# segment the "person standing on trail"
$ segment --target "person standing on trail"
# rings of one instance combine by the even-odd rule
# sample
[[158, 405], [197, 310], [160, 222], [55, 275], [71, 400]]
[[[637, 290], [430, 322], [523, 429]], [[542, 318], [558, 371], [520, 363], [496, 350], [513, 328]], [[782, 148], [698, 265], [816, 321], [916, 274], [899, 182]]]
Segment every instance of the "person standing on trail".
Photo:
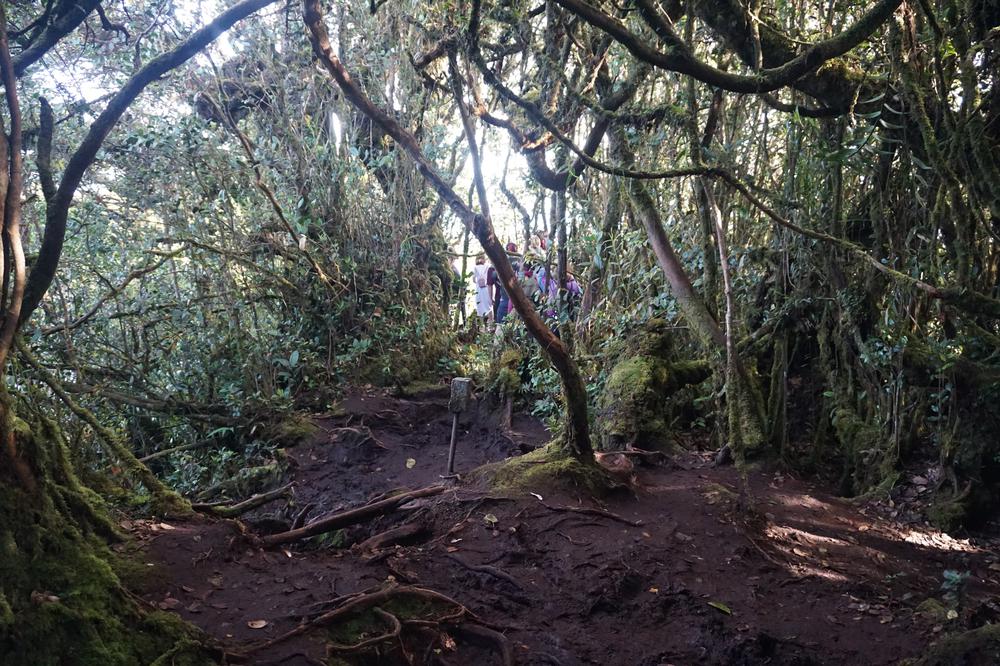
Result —
[[481, 254], [476, 257], [476, 263], [473, 272], [473, 279], [476, 289], [476, 303], [477, 313], [484, 321], [488, 320], [492, 312], [492, 300], [490, 296], [490, 291], [488, 283], [488, 268], [485, 262], [485, 256]]
[[487, 284], [491, 300], [493, 320], [496, 321], [499, 304], [500, 294], [498, 275], [494, 266], [490, 265], [487, 271]]
[[[497, 279], [497, 284], [500, 294], [496, 318], [496, 323], [502, 323], [511, 309], [511, 304], [509, 296], [501, 280]], [[516, 244], [509, 242], [505, 248], [510, 258], [515, 275], [519, 273], [520, 267], [518, 261]]]

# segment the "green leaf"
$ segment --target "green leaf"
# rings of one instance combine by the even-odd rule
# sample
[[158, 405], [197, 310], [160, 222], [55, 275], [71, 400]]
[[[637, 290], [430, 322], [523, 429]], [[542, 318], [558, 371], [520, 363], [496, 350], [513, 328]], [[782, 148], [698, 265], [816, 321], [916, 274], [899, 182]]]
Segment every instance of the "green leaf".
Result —
[[715, 601], [709, 601], [708, 605], [728, 615], [732, 615], [731, 609], [725, 604], [721, 602]]

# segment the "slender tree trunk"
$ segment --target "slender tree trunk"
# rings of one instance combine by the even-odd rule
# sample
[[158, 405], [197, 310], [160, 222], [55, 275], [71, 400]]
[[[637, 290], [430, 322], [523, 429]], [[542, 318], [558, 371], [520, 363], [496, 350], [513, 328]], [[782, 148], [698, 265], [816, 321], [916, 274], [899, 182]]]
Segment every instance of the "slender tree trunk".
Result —
[[459, 281], [460, 286], [457, 290], [459, 295], [458, 309], [455, 316], [455, 328], [458, 329], [465, 325], [467, 321], [467, 296], [468, 292], [466, 280], [468, 265], [468, 256], [470, 249], [470, 243], [471, 229], [466, 227], [463, 234], [463, 245], [461, 267], [461, 273]]
[[621, 192], [617, 182], [611, 181], [601, 232], [595, 257], [589, 271], [581, 304], [577, 334], [581, 334], [592, 311], [599, 299], [606, 269], [613, 246], [613, 234], [620, 224], [623, 212], [621, 198]]

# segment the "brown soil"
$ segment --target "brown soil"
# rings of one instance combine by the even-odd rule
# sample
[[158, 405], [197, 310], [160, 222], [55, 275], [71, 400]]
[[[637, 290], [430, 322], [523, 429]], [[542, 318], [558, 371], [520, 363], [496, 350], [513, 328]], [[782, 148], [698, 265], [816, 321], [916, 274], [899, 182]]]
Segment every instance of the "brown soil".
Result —
[[[136, 523], [131, 526], [152, 573], [139, 593], [151, 603], [180, 613], [236, 654], [282, 634], [333, 606], [325, 603], [347, 594], [402, 584], [435, 590], [463, 604], [483, 624], [508, 637], [517, 664], [798, 664], [889, 664], [921, 653], [937, 635], [997, 620], [1000, 579], [996, 542], [948, 537], [924, 527], [894, 522], [781, 473], [757, 470], [750, 475], [751, 501], [739, 499], [740, 480], [733, 468], [711, 468], [708, 457], [689, 452], [660, 467], [638, 469], [633, 490], [598, 502], [541, 487], [509, 498], [490, 497], [483, 487], [462, 483], [392, 515], [331, 535], [268, 550], [254, 545], [253, 532], [282, 530], [307, 506], [309, 519], [361, 504], [388, 491], [441, 483], [450, 428], [446, 393], [434, 392], [404, 400], [370, 392], [357, 394], [343, 404], [349, 416], [318, 420], [322, 429], [312, 441], [293, 449], [294, 508], [281, 499], [246, 519], [246, 532], [234, 521], [199, 520], [186, 523]], [[463, 624], [405, 625], [401, 637], [360, 651], [331, 653], [344, 664], [501, 664], [497, 644], [467, 617]], [[536, 421], [516, 416], [512, 433], [499, 434], [475, 413], [462, 424], [457, 468], [465, 471], [545, 443], [546, 433]], [[245, 664], [324, 664], [328, 642], [351, 643], [385, 632], [386, 622], [367, 629], [356, 622], [315, 629], [251, 655]], [[944, 571], [968, 572], [956, 619], [917, 613], [915, 607], [929, 598], [943, 600]], [[427, 526], [407, 543], [373, 551], [350, 545], [408, 521]], [[401, 617], [439, 619], [454, 608], [415, 603], [391, 609]], [[598, 508], [620, 518], [568, 511], [564, 507]]]

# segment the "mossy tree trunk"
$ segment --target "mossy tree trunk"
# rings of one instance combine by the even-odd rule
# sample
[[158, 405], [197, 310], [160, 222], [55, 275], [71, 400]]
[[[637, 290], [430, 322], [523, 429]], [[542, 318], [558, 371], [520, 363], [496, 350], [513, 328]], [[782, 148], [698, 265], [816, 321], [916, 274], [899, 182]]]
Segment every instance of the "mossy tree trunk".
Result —
[[110, 553], [106, 542], [120, 539], [99, 498], [77, 479], [62, 432], [52, 420], [21, 402], [18, 406], [28, 419], [13, 416], [15, 399], [5, 393], [0, 400], [8, 444], [16, 441], [16, 448], [6, 446], [0, 454], [0, 663], [15, 665], [66, 663], [121, 666], [152, 663], [162, 655], [172, 652], [176, 664], [213, 664], [212, 650], [204, 648], [200, 634], [174, 614], [148, 611], [135, 602], [119, 581], [119, 572], [140, 569]]
[[[651, 248], [681, 310], [705, 349], [716, 359], [726, 358], [723, 369], [729, 368], [733, 371], [727, 374], [727, 396], [733, 416], [729, 423], [734, 430], [730, 435], [741, 448], [750, 451], [758, 450], [764, 446], [765, 421], [763, 401], [755, 376], [736, 354], [734, 347], [729, 354], [729, 339], [693, 286], [664, 229], [658, 209], [644, 181], [632, 179], [628, 183], [628, 192], [637, 216], [646, 232]], [[627, 163], [634, 162], [634, 156], [620, 132], [611, 132], [613, 151]]]

